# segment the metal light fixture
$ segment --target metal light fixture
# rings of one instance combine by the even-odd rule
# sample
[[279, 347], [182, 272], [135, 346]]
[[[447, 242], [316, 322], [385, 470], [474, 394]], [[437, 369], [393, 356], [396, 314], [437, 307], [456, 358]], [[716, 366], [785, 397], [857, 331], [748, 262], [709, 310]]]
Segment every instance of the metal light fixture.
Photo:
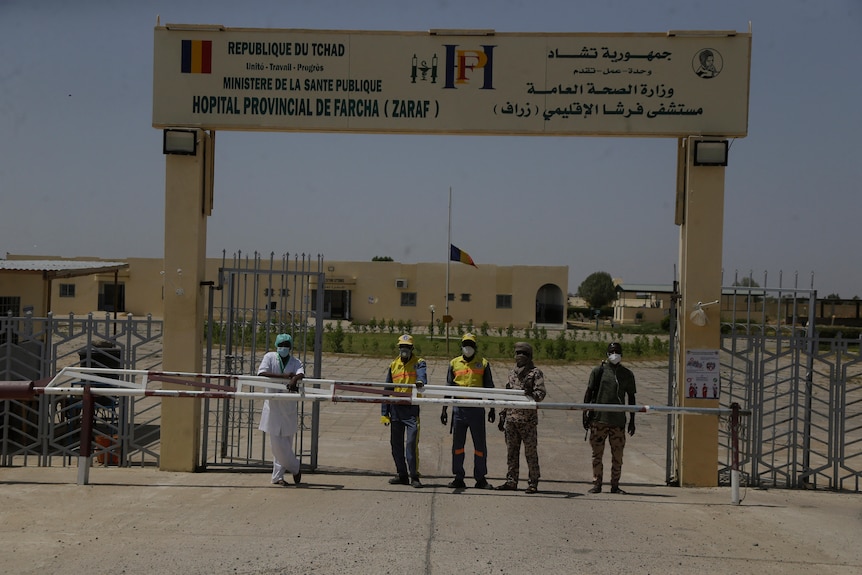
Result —
[[698, 166], [728, 166], [728, 140], [717, 140], [713, 141], [703, 140], [694, 140], [694, 154], [693, 165]]
[[432, 303], [430, 306], [429, 304], [429, 309], [431, 316], [431, 322], [429, 325], [430, 337], [433, 341], [434, 329], [434, 316], [436, 308]]
[[165, 129], [163, 132], [163, 154], [184, 155], [196, 155], [197, 139], [197, 131], [188, 129]]

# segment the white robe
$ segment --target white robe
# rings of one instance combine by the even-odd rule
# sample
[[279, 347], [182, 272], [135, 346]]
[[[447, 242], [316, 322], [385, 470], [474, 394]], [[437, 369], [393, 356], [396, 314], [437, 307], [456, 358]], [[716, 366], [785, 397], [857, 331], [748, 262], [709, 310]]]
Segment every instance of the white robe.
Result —
[[[272, 435], [289, 436], [295, 435], [298, 425], [298, 401], [275, 401], [265, 400], [258, 429]], [[268, 352], [264, 356], [258, 369], [258, 374], [267, 373], [304, 374], [304, 368], [302, 362], [294, 356], [290, 357], [283, 371], [277, 352]]]

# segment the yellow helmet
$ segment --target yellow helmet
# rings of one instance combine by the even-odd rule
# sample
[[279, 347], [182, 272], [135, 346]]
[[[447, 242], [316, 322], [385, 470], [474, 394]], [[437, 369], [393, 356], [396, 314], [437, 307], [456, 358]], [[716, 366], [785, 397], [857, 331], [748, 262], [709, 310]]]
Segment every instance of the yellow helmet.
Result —
[[477, 347], [477, 343], [475, 335], [471, 333], [467, 333], [462, 336], [461, 341], [462, 346], [466, 343], [472, 343], [473, 348]]
[[412, 347], [414, 344], [413, 337], [408, 334], [402, 334], [398, 339], [398, 346], [404, 346], [408, 345]]

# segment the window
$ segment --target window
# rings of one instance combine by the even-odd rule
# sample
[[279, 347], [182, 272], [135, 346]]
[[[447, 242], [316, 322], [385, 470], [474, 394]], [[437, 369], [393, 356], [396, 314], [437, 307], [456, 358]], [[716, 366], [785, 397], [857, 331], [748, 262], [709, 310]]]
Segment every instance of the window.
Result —
[[281, 297], [285, 297], [289, 296], [289, 289], [285, 288], [277, 289], [279, 288], [264, 288], [264, 296], [275, 296], [277, 295]]
[[464, 293], [460, 294], [460, 301], [463, 302], [467, 302], [471, 301], [471, 294], [467, 293]]
[[99, 287], [97, 306], [98, 311], [115, 312], [125, 312], [125, 286], [123, 282], [117, 284], [105, 282], [100, 282]]
[[454, 293], [448, 293], [447, 297], [448, 299], [448, 301], [455, 301], [455, 297]]
[[416, 307], [417, 296], [417, 292], [401, 292], [401, 307]]
[[496, 294], [496, 309], [512, 309], [512, 294]]
[[8, 297], [0, 297], [0, 315], [6, 316], [10, 314], [15, 317], [20, 316], [20, 297], [14, 296]]
[[75, 297], [75, 293], [76, 284], [59, 284], [59, 297]]

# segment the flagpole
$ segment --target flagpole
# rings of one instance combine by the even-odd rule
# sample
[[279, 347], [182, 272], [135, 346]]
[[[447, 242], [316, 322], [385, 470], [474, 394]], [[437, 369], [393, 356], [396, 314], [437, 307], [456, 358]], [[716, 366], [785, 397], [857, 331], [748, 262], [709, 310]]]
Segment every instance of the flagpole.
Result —
[[445, 304], [445, 315], [444, 322], [446, 326], [446, 332], [445, 336], [446, 340], [446, 346], [447, 358], [449, 355], [449, 322], [445, 320], [449, 317], [449, 299], [448, 297], [449, 291], [451, 256], [451, 219], [452, 197], [452, 186], [449, 187], [448, 210], [448, 228], [447, 237], [446, 260], [447, 264], [446, 273], [446, 282], [444, 298]]

